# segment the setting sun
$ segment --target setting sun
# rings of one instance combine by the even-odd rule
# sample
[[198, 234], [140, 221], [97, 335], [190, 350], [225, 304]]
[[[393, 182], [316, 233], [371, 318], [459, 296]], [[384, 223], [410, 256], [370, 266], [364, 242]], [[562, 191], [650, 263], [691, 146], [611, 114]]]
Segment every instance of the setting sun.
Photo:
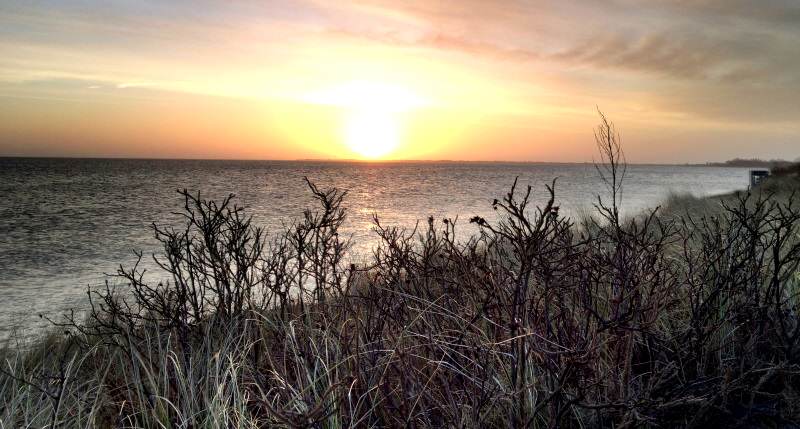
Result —
[[401, 114], [429, 104], [428, 100], [406, 87], [392, 84], [362, 80], [354, 80], [320, 90], [305, 97], [304, 101], [315, 104], [333, 106], [342, 110], [342, 142], [353, 155], [365, 159], [379, 159], [389, 155], [402, 144], [403, 128]]
[[349, 113], [344, 128], [344, 140], [349, 149], [361, 157], [369, 159], [376, 159], [385, 156], [393, 151], [398, 146], [400, 139], [400, 128], [396, 117], [392, 112], [379, 111], [357, 111]]

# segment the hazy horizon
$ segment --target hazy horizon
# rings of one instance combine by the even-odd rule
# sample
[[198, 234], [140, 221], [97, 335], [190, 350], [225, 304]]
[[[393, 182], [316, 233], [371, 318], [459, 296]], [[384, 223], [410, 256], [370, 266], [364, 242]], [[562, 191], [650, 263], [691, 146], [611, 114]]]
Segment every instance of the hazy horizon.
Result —
[[557, 2], [478, 1], [449, 2], [362, 0], [330, 3], [318, 0], [258, 2], [85, 1], [66, 4], [49, 0], [4, 2], [0, 10], [0, 156], [250, 160], [352, 159], [529, 162], [591, 162], [595, 150], [592, 132], [598, 107], [618, 125], [629, 162], [669, 164], [719, 162], [734, 158], [796, 159], [800, 152], [800, 3], [789, 1], [661, 0], [644, 5], [628, 0]]
[[[429, 163], [502, 164], [593, 164], [597, 161], [569, 161], [507, 160], [499, 159], [477, 160], [445, 159], [405, 159], [387, 158], [383, 159], [335, 158], [291, 158], [281, 159], [253, 158], [249, 159], [237, 158], [183, 158], [149, 157], [101, 156], [43, 156], [11, 155], [0, 155], [0, 159], [21, 159], [88, 160], [153, 161], [194, 161], [227, 162], [311, 162], [334, 163], [365, 163], [370, 164], [393, 163]], [[727, 160], [712, 160], [701, 162], [686, 162], [682, 163], [676, 162], [625, 162], [630, 165], [674, 166], [702, 166], [714, 164], [723, 164], [728, 161], [738, 160], [735, 158]], [[800, 162], [800, 158], [792, 159], [738, 159], [744, 161], [757, 161], [766, 163], [773, 162]]]

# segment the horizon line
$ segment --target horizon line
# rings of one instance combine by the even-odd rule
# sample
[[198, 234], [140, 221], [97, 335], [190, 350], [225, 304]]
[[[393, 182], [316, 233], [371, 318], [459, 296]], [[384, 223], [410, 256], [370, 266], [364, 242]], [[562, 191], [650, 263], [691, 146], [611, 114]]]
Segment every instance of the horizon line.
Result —
[[[0, 159], [40, 159], [63, 160], [96, 160], [161, 161], [186, 161], [251, 162], [309, 162], [342, 163], [386, 164], [397, 163], [450, 163], [473, 164], [496, 164], [500, 163], [513, 164], [597, 164], [593, 161], [558, 161], [510, 160], [470, 160], [448, 159], [369, 159], [347, 158], [262, 158], [258, 159], [252, 158], [186, 158], [152, 157], [102, 156], [42, 156], [20, 155], [0, 155]], [[686, 162], [628, 162], [628, 165], [653, 165], [676, 166], [716, 166], [713, 164], [723, 164], [729, 160], [724, 161]], [[776, 160], [757, 160], [768, 163]]]

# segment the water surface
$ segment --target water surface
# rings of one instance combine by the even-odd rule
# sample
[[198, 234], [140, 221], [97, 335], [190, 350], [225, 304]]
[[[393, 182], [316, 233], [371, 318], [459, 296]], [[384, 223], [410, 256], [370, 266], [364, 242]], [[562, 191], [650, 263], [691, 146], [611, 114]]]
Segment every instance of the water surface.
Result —
[[[174, 190], [185, 188], [215, 199], [233, 193], [258, 224], [276, 232], [313, 203], [302, 179], [305, 175], [322, 187], [338, 187], [348, 190], [349, 219], [344, 232], [352, 235], [358, 252], [368, 252], [375, 240], [371, 228], [371, 213], [377, 213], [385, 225], [413, 227], [417, 220], [459, 216], [462, 233], [475, 231], [465, 220], [477, 214], [492, 219], [491, 200], [503, 197], [516, 176], [522, 185], [533, 184], [537, 201], [545, 201], [545, 184], [557, 177], [557, 198], [563, 212], [572, 216], [590, 207], [604, 189], [592, 164], [454, 163], [400, 163], [233, 161], [205, 161], [0, 158], [0, 336], [17, 327], [39, 326], [37, 313], [56, 314], [71, 307], [82, 308], [87, 285], [102, 284], [105, 273], [114, 272], [120, 264], [132, 264], [134, 248], [148, 253], [158, 250], [149, 226], [153, 222], [172, 222], [183, 201]], [[747, 187], [747, 169], [712, 167], [632, 165], [628, 167], [623, 198], [624, 211], [630, 214], [658, 204], [669, 192], [690, 193], [699, 196], [729, 192]]]

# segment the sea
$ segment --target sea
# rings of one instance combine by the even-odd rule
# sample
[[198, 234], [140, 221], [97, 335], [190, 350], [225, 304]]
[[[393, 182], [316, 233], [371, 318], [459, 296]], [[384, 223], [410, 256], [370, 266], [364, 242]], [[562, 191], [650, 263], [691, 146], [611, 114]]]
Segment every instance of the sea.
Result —
[[[134, 250], [149, 255], [161, 251], [152, 233], [152, 224], [176, 224], [183, 201], [177, 189], [199, 192], [203, 198], [220, 199], [234, 193], [236, 203], [270, 234], [277, 234], [315, 204], [303, 178], [307, 177], [322, 189], [335, 187], [347, 191], [345, 202], [348, 216], [343, 231], [353, 241], [352, 258], [368, 256], [377, 241], [373, 228], [373, 214], [377, 215], [383, 225], [411, 228], [431, 217], [456, 219], [461, 238], [477, 231], [467, 220], [476, 215], [495, 220], [491, 202], [504, 196], [517, 177], [520, 187], [533, 186], [533, 202], [544, 204], [548, 195], [544, 186], [556, 179], [556, 199], [563, 215], [578, 217], [591, 212], [598, 197], [609, 198], [594, 164], [470, 162], [383, 162], [168, 160], [0, 158], [0, 339], [23, 336], [49, 325], [41, 315], [56, 319], [70, 310], [83, 311], [87, 306], [86, 288], [102, 285], [119, 266], [129, 266], [136, 261]], [[660, 204], [671, 193], [707, 196], [747, 188], [748, 168], [662, 165], [629, 165], [623, 182], [622, 213], [631, 216]], [[152, 276], [161, 276], [147, 255], [144, 263]]]

